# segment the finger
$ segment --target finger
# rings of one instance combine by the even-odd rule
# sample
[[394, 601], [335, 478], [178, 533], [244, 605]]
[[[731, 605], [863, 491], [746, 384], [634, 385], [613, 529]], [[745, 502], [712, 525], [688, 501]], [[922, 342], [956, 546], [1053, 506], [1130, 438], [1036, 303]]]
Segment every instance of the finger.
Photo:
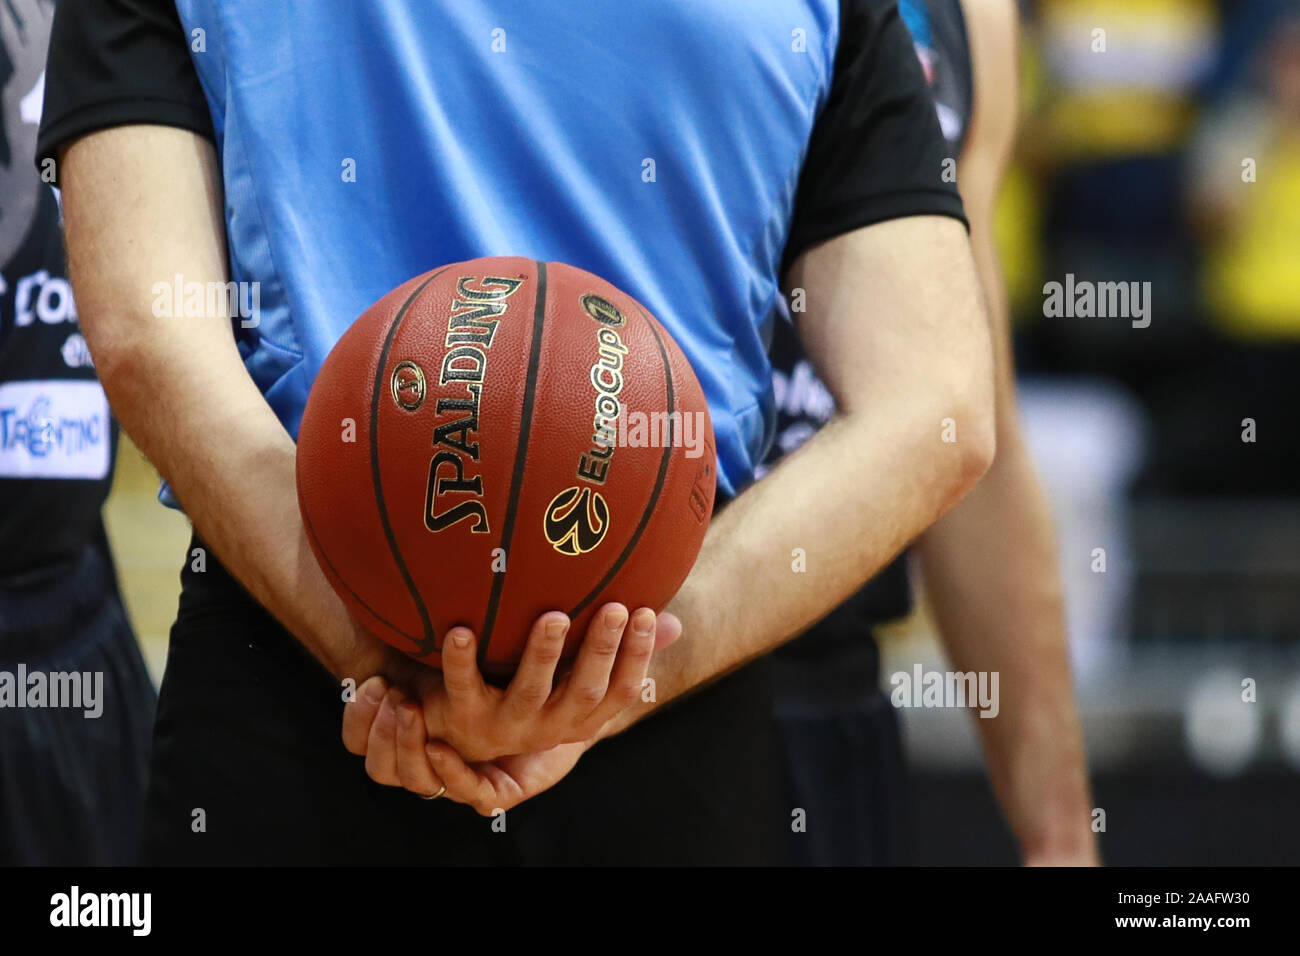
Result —
[[552, 691], [556, 666], [562, 654], [569, 625], [568, 617], [560, 612], [548, 612], [537, 619], [532, 628], [518, 669], [507, 690], [505, 702], [508, 714], [516, 719], [524, 719], [536, 713], [549, 698]]
[[486, 691], [486, 686], [479, 671], [476, 658], [477, 642], [475, 635], [469, 628], [458, 626], [447, 632], [441, 649], [443, 682], [452, 705], [458, 707], [473, 705]]
[[388, 786], [396, 786], [401, 783], [397, 771], [396, 740], [397, 721], [396, 706], [404, 696], [395, 687], [386, 694], [370, 731], [366, 748], [365, 768], [368, 775], [377, 783]]
[[430, 742], [425, 749], [430, 762], [447, 789], [445, 796], [453, 801], [469, 805], [483, 815], [489, 815], [497, 806], [496, 794], [491, 782], [464, 761], [453, 748], [443, 742]]
[[401, 786], [408, 791], [427, 797], [437, 794], [443, 785], [441, 780], [437, 777], [425, 752], [426, 738], [422, 712], [417, 705], [405, 701], [397, 709], [396, 755], [397, 771]]
[[657, 616], [654, 647], [656, 652], [674, 643], [682, 636], [683, 626], [679, 618], [671, 612], [662, 612]]
[[493, 762], [481, 766], [478, 770], [481, 777], [489, 783], [488, 791], [492, 795], [490, 799], [482, 802], [475, 808], [482, 816], [494, 816], [498, 812], [509, 810], [525, 800], [525, 794], [519, 783], [508, 773]]
[[593, 720], [603, 723], [640, 697], [651, 658], [656, 648], [657, 622], [654, 612], [649, 608], [640, 608], [632, 615], [631, 624], [619, 650], [613, 672], [610, 677], [608, 692], [592, 713]]
[[378, 714], [388, 688], [387, 682], [381, 676], [374, 676], [362, 683], [357, 692], [355, 700], [348, 702], [344, 710], [342, 729], [342, 737], [345, 748], [350, 752], [357, 755], [365, 755], [367, 748], [367, 743], [373, 723]]
[[[593, 618], [582, 643], [574, 669], [566, 683], [562, 707], [580, 717], [590, 715], [604, 700], [610, 684], [612, 670], [621, 657], [620, 648], [629, 619], [626, 607], [617, 603], [610, 603], [601, 608]], [[649, 617], [649, 643], [645, 655], [647, 659], [653, 647], [653, 612]], [[646, 625], [645, 619], [639, 619], [642, 625]], [[633, 619], [634, 628], [639, 621]]]

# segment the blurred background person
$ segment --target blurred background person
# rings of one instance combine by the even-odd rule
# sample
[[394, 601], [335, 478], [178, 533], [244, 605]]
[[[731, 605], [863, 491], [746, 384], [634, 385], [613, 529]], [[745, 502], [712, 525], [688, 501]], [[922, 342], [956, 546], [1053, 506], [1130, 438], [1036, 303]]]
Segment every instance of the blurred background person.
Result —
[[[1200, 465], [1183, 471], [1182, 485], [1200, 494], [1224, 491], [1255, 497], [1293, 495], [1300, 484], [1300, 442], [1287, 439], [1300, 406], [1294, 375], [1300, 366], [1300, 9], [1293, 7], [1276, 18], [1270, 30], [1245, 49], [1241, 62], [1228, 61], [1190, 147], [1187, 205], [1191, 227], [1203, 250], [1204, 267], [1197, 290], [1206, 328], [1205, 360], [1195, 366], [1201, 386], [1190, 380], [1173, 399], [1184, 404], [1183, 421], [1212, 412], [1213, 406], [1230, 406], [1237, 418], [1256, 417], [1269, 434], [1252, 443], [1240, 443], [1230, 455], [1212, 456], [1190, 446], [1195, 437], [1188, 435], [1168, 455], [1186, 454]], [[1203, 383], [1217, 381], [1219, 386], [1207, 392]], [[1164, 471], [1177, 471], [1171, 460]]]
[[[998, 206], [997, 231], [1012, 307], [1021, 418], [1055, 515], [1102, 857], [1110, 864], [1275, 864], [1300, 862], [1300, 733], [1300, 445], [1295, 318], [1300, 302], [1297, 212], [1295, 3], [1288, 0], [1042, 0], [1022, 3], [1022, 136]], [[979, 773], [979, 750], [967, 726], [941, 711], [905, 711], [917, 860], [921, 863], [1014, 863], [1015, 846]], [[1128, 316], [1048, 315], [1046, 286], [1072, 275], [1080, 282], [1150, 282], [1150, 324], [1136, 328]], [[925, 605], [884, 637], [885, 669], [939, 653]]]
[[[142, 811], [155, 692], [121, 601], [100, 511], [112, 479], [116, 431], [81, 335], [64, 259], [57, 197], [33, 167], [53, 4], [44, 0], [7, 0], [0, 4], [0, 84], [3, 90], [3, 124], [0, 130], [0, 865], [119, 865], [133, 863]], [[80, 701], [52, 697], [61, 675], [79, 689]]]
[[1206, 291], [1216, 328], [1235, 340], [1287, 345], [1300, 341], [1300, 297], [1295, 286], [1300, 260], [1300, 10], [1282, 19], [1253, 62], [1254, 69], [1208, 113], [1194, 148], [1191, 213], [1207, 252]]
[[[970, 236], [992, 327], [997, 379], [997, 449], [993, 467], [956, 508], [923, 533], [912, 549], [952, 667], [958, 672], [997, 675], [996, 702], [987, 719], [975, 717], [992, 785], [1026, 864], [1084, 865], [1097, 863], [1080, 729], [1072, 691], [1056, 548], [1047, 500], [1027, 451], [1017, 411], [1006, 298], [992, 230], [995, 200], [1015, 141], [1017, 117], [1017, 12], [1014, 0], [903, 0], [898, 5], [934, 98], [936, 113], [970, 225]], [[909, 795], [892, 674], [884, 690], [874, 630], [911, 610], [911, 585], [905, 556], [901, 556], [842, 606], [776, 654], [779, 693], [777, 708], [792, 789], [791, 805], [807, 812], [807, 826], [792, 833], [794, 860], [814, 865], [889, 865], [909, 862]], [[771, 351], [779, 419], [769, 465], [791, 452], [830, 418], [834, 404], [800, 351], [792, 323], [779, 321]], [[911, 680], [915, 668], [905, 664], [901, 675]]]

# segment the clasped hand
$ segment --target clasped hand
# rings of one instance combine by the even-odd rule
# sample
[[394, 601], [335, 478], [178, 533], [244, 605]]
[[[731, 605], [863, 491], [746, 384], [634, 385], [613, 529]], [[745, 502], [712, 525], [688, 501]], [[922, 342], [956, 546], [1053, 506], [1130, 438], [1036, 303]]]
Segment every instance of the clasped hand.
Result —
[[641, 608], [630, 616], [625, 606], [613, 602], [597, 610], [570, 669], [556, 677], [570, 623], [565, 614], [551, 611], [534, 622], [518, 670], [504, 690], [485, 681], [477, 665], [477, 637], [466, 627], [453, 628], [444, 636], [441, 671], [406, 660], [363, 682], [343, 714], [343, 740], [349, 752], [366, 756], [366, 772], [376, 783], [401, 787], [426, 797], [443, 794], [487, 814], [515, 805], [563, 778], [613, 717], [640, 698], [652, 654], [680, 637], [681, 625], [675, 616]]

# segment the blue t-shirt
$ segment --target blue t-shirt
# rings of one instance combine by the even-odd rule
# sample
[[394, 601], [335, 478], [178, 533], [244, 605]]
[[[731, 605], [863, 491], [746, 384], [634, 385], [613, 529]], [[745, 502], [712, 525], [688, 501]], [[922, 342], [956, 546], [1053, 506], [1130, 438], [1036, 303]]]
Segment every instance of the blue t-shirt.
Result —
[[[869, 0], [587, 0], [451, 3], [428, 0], [177, 0], [119, 0], [117, 15], [94, 11], [56, 21], [40, 147], [43, 156], [93, 127], [153, 121], [195, 129], [213, 138], [222, 168], [232, 281], [259, 284], [257, 326], [235, 325], [248, 371], [290, 433], [295, 435], [313, 379], [333, 344], [365, 308], [397, 284], [441, 264], [482, 256], [512, 255], [566, 262], [605, 277], [643, 302], [677, 339], [702, 383], [716, 430], [720, 492], [733, 495], [752, 479], [772, 434], [775, 412], [767, 349], [785, 265], [807, 246], [862, 225], [907, 214], [962, 215], [955, 189], [942, 178], [943, 143], [910, 38], [893, 4]], [[177, 63], [187, 52], [197, 82]]]

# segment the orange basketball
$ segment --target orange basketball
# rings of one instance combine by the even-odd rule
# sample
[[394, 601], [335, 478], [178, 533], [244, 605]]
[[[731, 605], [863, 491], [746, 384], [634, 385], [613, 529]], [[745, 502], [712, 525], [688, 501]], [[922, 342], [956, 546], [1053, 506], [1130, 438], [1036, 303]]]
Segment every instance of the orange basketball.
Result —
[[343, 335], [324, 362], [307, 402], [298, 437], [297, 476], [300, 511], [320, 566], [356, 618], [373, 633], [420, 661], [438, 666], [443, 635], [454, 625], [467, 625], [478, 634], [480, 661], [488, 671], [507, 672], [517, 663], [533, 621], [547, 610], [562, 610], [574, 620], [564, 652], [574, 654], [593, 613], [606, 601], [660, 608], [676, 593], [696, 559], [713, 508], [716, 478], [714, 436], [702, 390], [678, 344], [636, 300], [595, 275], [567, 265], [516, 258], [483, 258], [441, 268], [409, 280], [376, 302]]

